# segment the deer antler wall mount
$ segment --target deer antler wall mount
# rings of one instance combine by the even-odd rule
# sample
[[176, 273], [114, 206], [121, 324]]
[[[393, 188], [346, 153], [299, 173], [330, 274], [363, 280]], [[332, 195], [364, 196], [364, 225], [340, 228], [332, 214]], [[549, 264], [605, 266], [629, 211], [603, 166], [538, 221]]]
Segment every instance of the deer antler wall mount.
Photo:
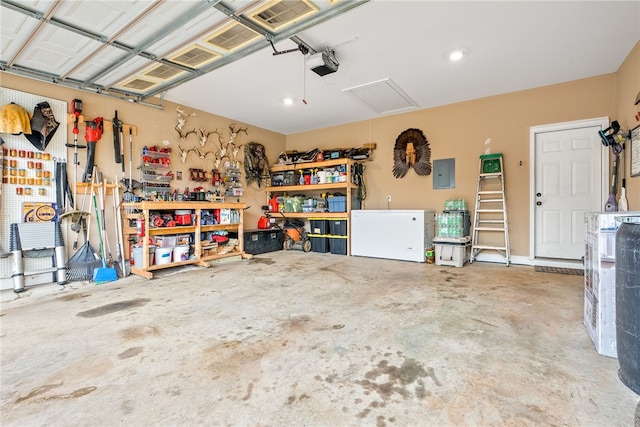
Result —
[[235, 139], [239, 133], [245, 133], [245, 135], [248, 135], [248, 127], [246, 128], [235, 127], [236, 123], [232, 123], [234, 124], [229, 125], [229, 131], [230, 135], [229, 139], [229, 143], [232, 144], [234, 143]]
[[184, 149], [179, 143], [178, 146], [180, 153], [180, 157], [181, 163], [185, 163], [189, 152], [194, 150], [193, 148], [189, 149]]
[[199, 143], [201, 147], [205, 145], [210, 135], [216, 133], [220, 134], [217, 130], [213, 131], [205, 131], [204, 129], [200, 128], [198, 130], [199, 139]]
[[200, 160], [201, 159], [205, 159], [210, 153], [214, 153], [212, 151], [204, 152], [201, 151], [197, 148], [194, 149]]
[[238, 145], [235, 144], [235, 140], [240, 133], [245, 133], [243, 134], [248, 135], [248, 127], [242, 128], [238, 126], [234, 123], [233, 123], [228, 126], [229, 130], [229, 140], [226, 147], [225, 146], [224, 152], [220, 152], [222, 157], [226, 154], [226, 148], [229, 147], [230, 145], [230, 148], [233, 160], [235, 161], [237, 160], [237, 156], [240, 150], [244, 144]]
[[178, 118], [178, 121], [175, 127], [176, 131], [178, 131], [178, 133], [181, 133], [185, 125], [188, 118], [189, 117], [194, 116], [197, 114], [195, 113], [188, 114], [181, 109], [179, 105], [176, 109], [177, 114]]

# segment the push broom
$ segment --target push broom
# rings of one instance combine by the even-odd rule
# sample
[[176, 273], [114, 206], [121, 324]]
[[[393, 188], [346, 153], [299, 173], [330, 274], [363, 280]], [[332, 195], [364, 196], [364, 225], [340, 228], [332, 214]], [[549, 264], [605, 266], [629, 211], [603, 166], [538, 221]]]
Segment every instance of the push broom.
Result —
[[[105, 252], [103, 237], [104, 233], [104, 223], [101, 228], [103, 229], [98, 232], [100, 244], [100, 251], [102, 266], [94, 269], [93, 276], [93, 283], [100, 284], [117, 280], [118, 278], [116, 270], [114, 268], [108, 267], [106, 263]], [[97, 204], [95, 193], [93, 193], [92, 196], [94, 209], [97, 223], [99, 227], [101, 223], [100, 219], [100, 215]], [[95, 167], [94, 169], [91, 182], [92, 188], [95, 175]]]

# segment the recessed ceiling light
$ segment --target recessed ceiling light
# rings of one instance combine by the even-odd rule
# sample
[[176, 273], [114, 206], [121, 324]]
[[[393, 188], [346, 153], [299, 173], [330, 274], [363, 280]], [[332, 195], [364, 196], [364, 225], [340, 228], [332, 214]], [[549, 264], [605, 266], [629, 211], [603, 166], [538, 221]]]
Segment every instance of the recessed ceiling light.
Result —
[[464, 50], [453, 50], [449, 55], [449, 59], [452, 61], [457, 61], [463, 58], [468, 53]]
[[293, 103], [293, 99], [291, 98], [285, 98], [283, 101], [285, 105], [292, 105]]

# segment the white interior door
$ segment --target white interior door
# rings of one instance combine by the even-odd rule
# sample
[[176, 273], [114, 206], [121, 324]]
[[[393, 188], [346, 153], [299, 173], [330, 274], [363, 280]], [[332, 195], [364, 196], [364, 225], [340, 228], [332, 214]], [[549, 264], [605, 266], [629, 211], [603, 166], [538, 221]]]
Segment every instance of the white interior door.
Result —
[[608, 120], [604, 119], [602, 124], [597, 121], [586, 121], [532, 128], [533, 187], [532, 192], [532, 251], [534, 262], [539, 259], [578, 260], [584, 256], [584, 213], [592, 211], [601, 211], [604, 203], [604, 189], [608, 180], [602, 178], [608, 176], [608, 164], [604, 158], [605, 149], [597, 132], [608, 125]]

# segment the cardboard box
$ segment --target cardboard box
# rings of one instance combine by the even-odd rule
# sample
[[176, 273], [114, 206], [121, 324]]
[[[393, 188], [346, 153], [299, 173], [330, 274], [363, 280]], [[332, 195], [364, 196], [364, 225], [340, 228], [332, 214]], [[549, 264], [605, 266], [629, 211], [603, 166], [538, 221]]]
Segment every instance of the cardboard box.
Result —
[[216, 242], [210, 242], [207, 244], [202, 246], [201, 249], [201, 255], [204, 256], [210, 255], [214, 255], [218, 253], [218, 243]]
[[600, 273], [594, 275], [594, 281], [591, 289], [585, 289], [584, 312], [584, 323], [598, 353], [613, 358], [617, 358], [617, 349], [615, 316], [616, 312], [615, 305], [615, 264], [609, 262], [610, 268], [601, 268]]

